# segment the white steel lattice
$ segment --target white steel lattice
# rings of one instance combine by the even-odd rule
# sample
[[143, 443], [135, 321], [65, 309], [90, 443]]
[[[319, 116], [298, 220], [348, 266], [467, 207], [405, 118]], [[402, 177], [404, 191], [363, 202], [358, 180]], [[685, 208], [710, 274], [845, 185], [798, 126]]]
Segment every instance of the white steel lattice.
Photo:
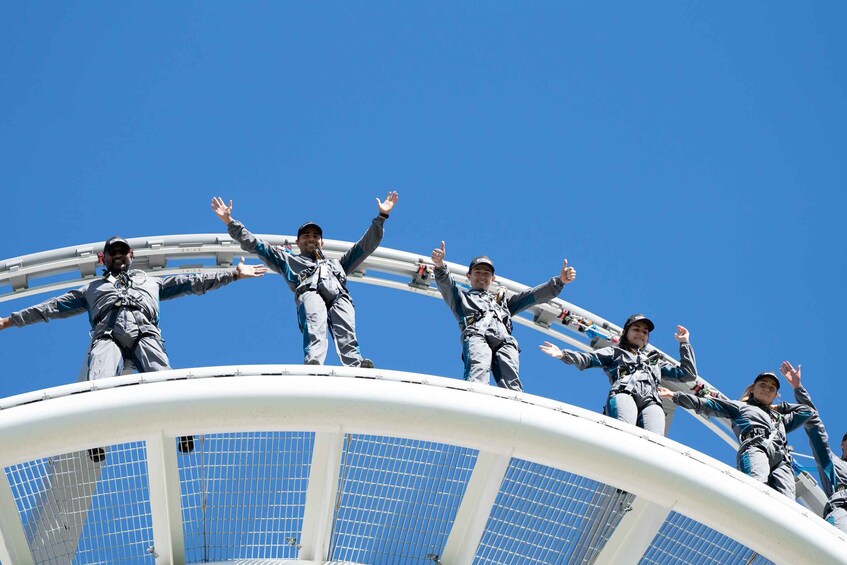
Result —
[[673, 511], [656, 536], [641, 562], [645, 565], [663, 565], [673, 563], [689, 563], [723, 565], [731, 563], [750, 565], [773, 565], [770, 561], [758, 555], [750, 549], [727, 537], [697, 522]]
[[625, 492], [561, 470], [514, 458], [510, 464], [479, 546], [476, 558], [476, 563], [591, 563], [626, 510], [632, 497]]
[[335, 560], [369, 563], [419, 563], [436, 560], [442, 553], [455, 515], [476, 460], [476, 451], [451, 445], [380, 436], [348, 434], [345, 439], [330, 557]]
[[89, 564], [97, 563], [108, 564], [154, 562], [151, 553], [152, 533], [147, 474], [147, 461], [144, 443], [135, 442], [64, 454], [11, 466], [5, 471], [18, 507], [35, 563], [66, 565], [72, 555], [72, 563]]
[[297, 558], [314, 433], [293, 433], [249, 432], [228, 434], [213, 434], [195, 438], [195, 451], [179, 457], [182, 492], [182, 505], [186, 558], [188, 563], [237, 559]]

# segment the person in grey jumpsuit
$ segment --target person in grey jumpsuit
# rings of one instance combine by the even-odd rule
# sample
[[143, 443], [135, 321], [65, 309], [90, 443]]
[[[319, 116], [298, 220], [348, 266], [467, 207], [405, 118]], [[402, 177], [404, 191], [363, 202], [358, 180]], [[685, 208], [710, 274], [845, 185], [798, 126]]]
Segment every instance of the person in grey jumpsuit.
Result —
[[710, 397], [703, 397], [681, 392], [673, 392], [665, 388], [660, 388], [661, 396], [672, 400], [675, 404], [704, 415], [714, 415], [730, 419], [733, 431], [740, 442], [737, 454], [737, 469], [793, 500], [795, 499], [795, 479], [791, 464], [791, 456], [786, 434], [800, 427], [816, 415], [816, 410], [807, 405], [786, 403], [773, 404], [779, 389], [779, 381], [774, 373], [766, 372], [758, 375], [752, 385], [748, 386], [739, 401]]
[[445, 245], [442, 240], [440, 248], [434, 249], [431, 256], [435, 268], [434, 272], [436, 284], [443, 298], [459, 323], [463, 344], [464, 380], [487, 384], [489, 380], [489, 370], [493, 374], [496, 384], [501, 387], [513, 390], [523, 390], [519, 375], [519, 349], [517, 341], [512, 335], [511, 316], [516, 314], [536, 304], [547, 302], [559, 295], [565, 285], [576, 279], [576, 272], [565, 259], [560, 275], [534, 288], [507, 297], [503, 292], [495, 294], [488, 290], [495, 279], [493, 262], [486, 256], [479, 256], [471, 261], [467, 274], [471, 287], [469, 291], [460, 289], [444, 263]]
[[794, 369], [790, 362], [784, 361], [780, 367], [780, 371], [793, 388], [796, 401], [815, 410], [812, 416], [806, 422], [804, 426], [819, 472], [822, 487], [829, 499], [823, 510], [823, 518], [847, 534], [847, 457], [847, 433], [842, 437], [841, 444], [842, 456], [838, 457], [829, 446], [828, 434], [807, 390], [801, 385], [801, 365]]
[[591, 352], [563, 350], [548, 341], [539, 347], [543, 352], [568, 364], [576, 366], [580, 371], [590, 368], [602, 368], [608, 377], [611, 386], [604, 410], [605, 415], [661, 435], [665, 434], [665, 416], [658, 390], [661, 379], [674, 379], [682, 382], [695, 381], [697, 373], [696, 364], [688, 330], [682, 326], [677, 326], [675, 337], [679, 343], [680, 366], [673, 365], [656, 354], [645, 352], [650, 333], [654, 330], [654, 323], [642, 314], [634, 314], [628, 318], [623, 328], [619, 344], [601, 348]]
[[[245, 266], [243, 258], [237, 268], [213, 274], [184, 274], [161, 277], [150, 276], [141, 270], [131, 270], [132, 250], [126, 239], [116, 236], [105, 242], [102, 257], [106, 269], [100, 278], [62, 295], [13, 313], [8, 317], [0, 319], [0, 330], [15, 326], [22, 327], [30, 324], [68, 317], [88, 312], [92, 338], [88, 358], [88, 381], [120, 375], [125, 362], [131, 362], [139, 372], [170, 370], [169, 360], [165, 351], [159, 323], [159, 300], [167, 300], [190, 294], [201, 294], [221, 287], [241, 278], [261, 277], [267, 270], [264, 266]], [[190, 451], [187, 444], [183, 450]]]
[[384, 223], [398, 200], [398, 192], [389, 192], [384, 202], [377, 199], [378, 213], [363, 237], [338, 259], [326, 259], [321, 251], [323, 246], [322, 229], [315, 223], [307, 222], [298, 229], [296, 243], [300, 252], [295, 254], [286, 249], [273, 246], [250, 233], [241, 222], [232, 218], [232, 200], [228, 205], [219, 197], [214, 197], [211, 204], [212, 210], [227, 227], [229, 235], [238, 242], [243, 250], [256, 254], [268, 267], [281, 275], [294, 294], [299, 327], [303, 335], [304, 364], [324, 364], [328, 348], [327, 324], [332, 335], [340, 361], [345, 366], [374, 367], [373, 361], [361, 357], [355, 329], [355, 309], [346, 285], [347, 278], [380, 244], [384, 231]]

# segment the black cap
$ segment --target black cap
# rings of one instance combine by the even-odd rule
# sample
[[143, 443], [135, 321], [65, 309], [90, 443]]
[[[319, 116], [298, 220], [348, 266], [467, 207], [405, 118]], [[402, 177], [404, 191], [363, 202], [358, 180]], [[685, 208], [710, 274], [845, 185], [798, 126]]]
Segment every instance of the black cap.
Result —
[[313, 222], [308, 221], [302, 225], [298, 228], [297, 234], [297, 238], [299, 238], [305, 230], [311, 228], [317, 231], [319, 236], [322, 238], [322, 230], [320, 226]]
[[123, 238], [119, 236], [113, 236], [106, 241], [104, 245], [103, 252], [106, 253], [113, 245], [121, 244], [125, 245], [128, 249], [132, 249], [131, 245]]
[[847, 433], [845, 433], [844, 436], [843, 436], [841, 441], [844, 442], [846, 439], [847, 441]]
[[469, 274], [476, 266], [483, 265], [488, 265], [491, 269], [493, 274], [495, 270], [493, 262], [488, 256], [484, 256], [479, 256], [473, 259], [470, 263], [468, 270]]
[[633, 324], [637, 322], [641, 321], [647, 324], [649, 333], [653, 331], [655, 327], [654, 323], [643, 314], [639, 313], [638, 314], [634, 314], [629, 317], [624, 325], [622, 333], [625, 334], [628, 328]]
[[758, 375], [754, 380], [754, 385], [761, 380], [766, 379], [772, 379], [775, 383], [778, 391], [780, 387], [780, 382], [775, 373], [771, 372], [763, 372]]

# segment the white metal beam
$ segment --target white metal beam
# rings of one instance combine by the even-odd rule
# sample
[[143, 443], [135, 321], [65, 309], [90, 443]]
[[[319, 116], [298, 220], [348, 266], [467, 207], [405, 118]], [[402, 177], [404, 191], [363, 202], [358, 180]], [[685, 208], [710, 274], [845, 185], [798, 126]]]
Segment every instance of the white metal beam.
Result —
[[185, 558], [181, 508], [181, 491], [174, 436], [167, 436], [161, 432], [153, 434], [147, 438], [145, 443], [147, 452], [148, 476], [153, 536], [153, 551], [157, 565], [182, 565]]
[[487, 452], [480, 452], [463, 498], [458, 510], [442, 556], [442, 562], [450, 564], [463, 565], [472, 563], [488, 519], [511, 460], [509, 456]]
[[338, 489], [338, 481], [341, 463], [341, 455], [344, 439], [344, 434], [340, 430], [335, 432], [316, 432], [310, 469], [310, 475], [306, 492], [305, 507], [298, 559], [303, 560], [315, 560], [319, 562], [330, 559], [328, 555], [333, 522], [335, 518], [335, 506]]
[[[48, 474], [45, 481], [46, 489], [39, 492], [25, 530], [34, 561], [38, 563], [54, 561], [69, 562], [74, 558], [103, 466], [102, 460], [94, 461], [86, 447], [82, 447], [77, 451], [50, 457], [47, 462]], [[108, 450], [102, 447], [104, 456], [108, 458]]]
[[594, 565], [637, 565], [655, 537], [671, 510], [640, 497], [634, 500], [629, 511], [623, 517], [594, 562]]
[[8, 563], [24, 565], [32, 565], [33, 561], [17, 508], [6, 473], [0, 468], [0, 563]]

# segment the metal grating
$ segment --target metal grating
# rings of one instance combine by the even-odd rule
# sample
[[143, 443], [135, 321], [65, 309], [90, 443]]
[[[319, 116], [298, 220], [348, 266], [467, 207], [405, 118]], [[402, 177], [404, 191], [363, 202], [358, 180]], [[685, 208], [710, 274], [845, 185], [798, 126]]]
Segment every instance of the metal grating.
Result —
[[557, 469], [518, 459], [512, 459], [496, 500], [477, 551], [475, 564], [530, 563], [546, 564], [563, 563], [592, 563], [631, 504], [632, 497], [627, 493], [595, 481]]
[[434, 563], [441, 555], [477, 458], [477, 451], [445, 444], [379, 436], [346, 435], [342, 459], [334, 527], [329, 555], [331, 560], [367, 563]]
[[773, 563], [743, 545], [716, 531], [679, 513], [672, 512], [657, 534], [640, 562], [643, 565], [655, 564], [660, 565], [675, 563], [688, 563], [702, 565], [714, 564], [719, 565], [734, 563], [749, 565], [769, 565]]
[[153, 545], [151, 513], [149, 499], [146, 451], [143, 441], [95, 449], [100, 451], [81, 451], [23, 463], [5, 468], [33, 557], [35, 564], [92, 564], [153, 563], [153, 557], [148, 551]]
[[246, 433], [217, 434], [197, 437], [195, 452], [179, 456], [185, 555], [187, 563], [241, 559], [297, 559], [314, 439], [312, 432], [251, 432]]

